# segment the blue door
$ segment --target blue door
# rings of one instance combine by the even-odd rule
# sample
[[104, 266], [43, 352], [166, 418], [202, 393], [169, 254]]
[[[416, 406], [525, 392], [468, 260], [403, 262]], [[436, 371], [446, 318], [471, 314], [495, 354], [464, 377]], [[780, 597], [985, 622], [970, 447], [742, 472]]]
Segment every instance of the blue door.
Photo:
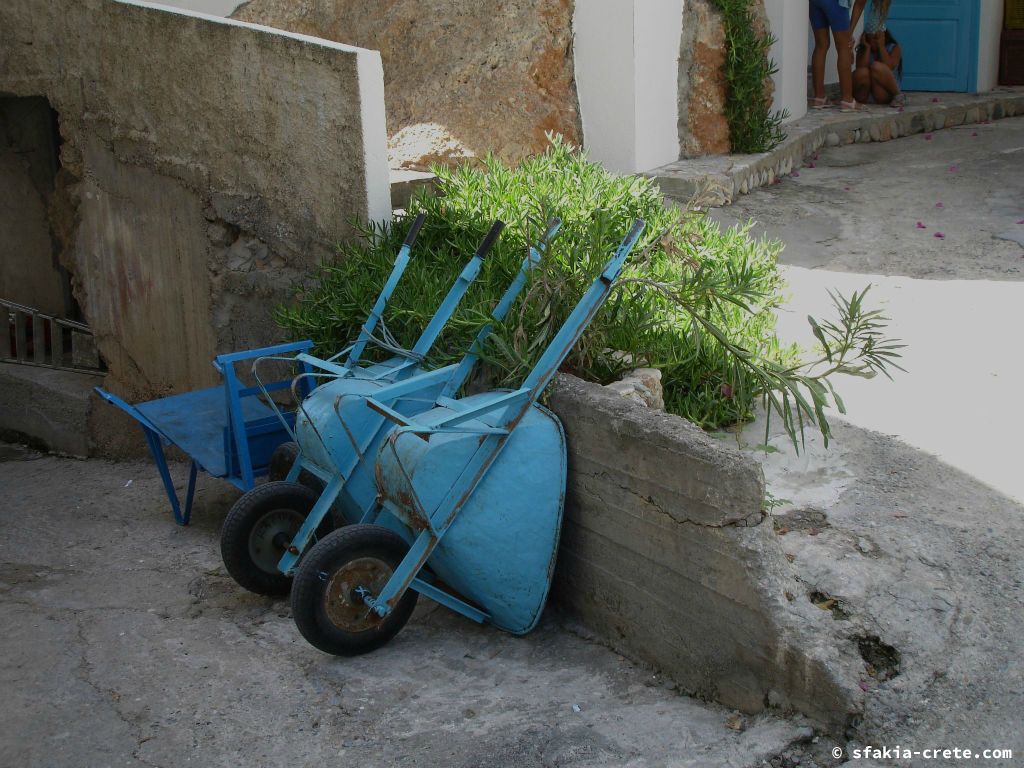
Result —
[[903, 89], [910, 91], [935, 91], [965, 92], [976, 90], [977, 49], [979, 30], [980, 4], [991, 0], [893, 0], [887, 23], [889, 30], [901, 45], [903, 53]]

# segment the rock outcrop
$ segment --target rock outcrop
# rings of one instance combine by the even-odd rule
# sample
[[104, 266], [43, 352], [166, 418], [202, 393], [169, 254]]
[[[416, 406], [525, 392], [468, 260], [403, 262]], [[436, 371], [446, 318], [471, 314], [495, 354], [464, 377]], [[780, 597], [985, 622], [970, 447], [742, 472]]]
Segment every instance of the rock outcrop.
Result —
[[391, 167], [424, 170], [431, 161], [457, 161], [491, 151], [503, 159], [512, 161], [545, 149], [545, 131], [557, 132], [576, 144], [582, 140], [572, 56], [572, 0], [510, 0], [500, 3], [453, 2], [442, 0], [252, 0], [235, 11], [235, 18], [381, 51], [383, 58]]

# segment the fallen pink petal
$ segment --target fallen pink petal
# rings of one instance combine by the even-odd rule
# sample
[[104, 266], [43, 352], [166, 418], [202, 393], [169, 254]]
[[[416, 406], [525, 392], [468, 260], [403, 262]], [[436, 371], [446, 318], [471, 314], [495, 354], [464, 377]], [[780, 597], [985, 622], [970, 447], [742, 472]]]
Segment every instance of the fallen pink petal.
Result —
[[793, 177], [798, 177], [800, 176], [799, 171], [795, 170], [791, 173], [792, 178]]
[[940, 98], [938, 97], [933, 97], [932, 102], [934, 103], [938, 103], [940, 102]]
[[973, 131], [975, 132], [972, 132], [972, 137], [976, 137], [978, 136], [978, 132], [977, 131]]
[[937, 202], [935, 206], [937, 208], [942, 209], [944, 208], [944, 204], [941, 202]]
[[953, 165], [949, 167], [949, 172], [954, 173], [958, 172], [959, 171], [959, 167], [957, 165]]
[[859, 682], [859, 686], [863, 691], [867, 691], [870, 689], [870, 685], [866, 682], [862, 681]]
[[917, 221], [915, 226], [919, 229], [926, 229], [926, 225], [924, 225], [921, 221]]
[[808, 168], [816, 168], [816, 164], [813, 162], [809, 162], [807, 165]]
[[924, 135], [924, 139], [928, 141], [932, 140], [933, 136], [933, 135], [929, 133]]
[[1021, 219], [1017, 221], [1016, 224], [1020, 225], [1024, 225], [1024, 219]]
[[946, 235], [942, 232], [935, 232], [933, 236], [940, 239], [945, 239]]

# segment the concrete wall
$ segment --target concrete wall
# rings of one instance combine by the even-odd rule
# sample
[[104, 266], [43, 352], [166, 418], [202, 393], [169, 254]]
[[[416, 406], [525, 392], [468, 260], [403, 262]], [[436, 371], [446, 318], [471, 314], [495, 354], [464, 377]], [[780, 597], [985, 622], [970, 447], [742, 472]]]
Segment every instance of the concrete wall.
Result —
[[678, 417], [646, 409], [599, 386], [561, 375], [553, 388], [551, 406], [564, 422], [569, 446], [569, 476], [565, 518], [553, 593], [555, 601], [603, 642], [670, 675], [685, 691], [750, 713], [772, 708], [802, 712], [821, 726], [839, 732], [863, 709], [864, 694], [857, 685], [863, 666], [853, 642], [837, 642], [830, 615], [813, 606], [785, 556], [778, 537], [762, 513], [763, 481], [759, 465]]
[[106, 385], [134, 400], [214, 382], [210, 360], [215, 353], [271, 341], [278, 333], [270, 315], [276, 304], [290, 297], [289, 285], [352, 233], [351, 217], [382, 219], [390, 216], [381, 62], [378, 53], [292, 34], [141, 4], [108, 0], [13, 0], [0, 5], [0, 93], [46, 97], [58, 114], [62, 146], [51, 223], [64, 247], [61, 258], [72, 273], [75, 292], [110, 370]]
[[789, 114], [786, 122], [798, 119], [807, 113], [807, 74], [808, 58], [801, 43], [809, 33], [809, 21], [806, 4], [782, 0], [764, 0], [770, 29], [776, 40], [769, 53], [779, 70], [773, 77], [774, 87], [773, 111], [787, 110]]
[[612, 170], [624, 172], [643, 171], [675, 160], [679, 157], [678, 112], [678, 78], [679, 44], [683, 10], [683, 0], [582, 0], [576, 3], [573, 19], [574, 60], [584, 143], [592, 158]]
[[1004, 17], [1004, 0], [985, 0], [981, 4], [980, 15], [977, 78], [977, 92], [983, 92], [991, 90], [998, 84], [999, 64], [999, 49]]

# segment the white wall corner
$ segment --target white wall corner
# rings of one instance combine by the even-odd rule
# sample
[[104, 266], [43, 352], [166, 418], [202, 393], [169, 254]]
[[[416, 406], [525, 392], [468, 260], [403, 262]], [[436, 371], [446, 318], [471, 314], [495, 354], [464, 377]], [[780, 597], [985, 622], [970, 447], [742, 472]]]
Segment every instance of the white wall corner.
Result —
[[636, 169], [635, 103], [633, 10], [634, 0], [577, 0], [573, 15], [573, 38], [574, 64], [583, 133], [583, 143], [591, 159], [614, 171], [631, 172]]
[[788, 110], [787, 122], [803, 117], [807, 110], [807, 81], [809, 21], [806, 4], [789, 0], [765, 0], [765, 6], [771, 33], [777, 38], [769, 53], [779, 71], [774, 75], [773, 111]]
[[982, 0], [980, 14], [977, 71], [977, 92], [984, 92], [992, 90], [998, 84], [999, 60], [999, 51], [1004, 15], [1004, 0]]
[[634, 129], [636, 141], [633, 171], [646, 171], [679, 159], [680, 149], [678, 126], [678, 85], [679, 60], [683, 11], [683, 0], [638, 0], [634, 9], [635, 102]]
[[361, 114], [362, 147], [364, 160], [367, 207], [367, 218], [372, 221], [383, 222], [392, 220], [392, 212], [388, 161], [383, 68], [379, 51], [361, 50], [357, 54], [357, 68]]

